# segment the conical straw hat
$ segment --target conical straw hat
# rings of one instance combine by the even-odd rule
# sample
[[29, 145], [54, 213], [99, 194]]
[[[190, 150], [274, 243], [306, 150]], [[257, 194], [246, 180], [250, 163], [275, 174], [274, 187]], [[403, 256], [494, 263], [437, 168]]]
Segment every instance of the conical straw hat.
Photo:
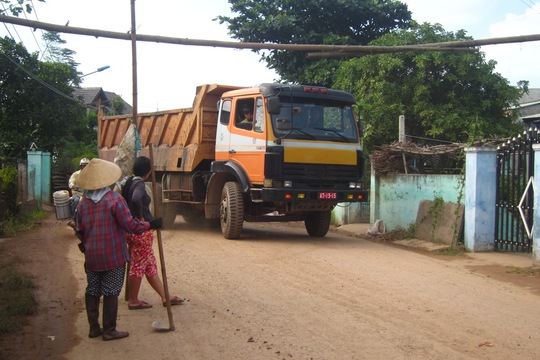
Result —
[[121, 176], [121, 170], [119, 166], [111, 162], [102, 159], [94, 158], [89, 163], [81, 172], [78, 178], [77, 183], [79, 187], [85, 190], [95, 190], [107, 187], [115, 183]]

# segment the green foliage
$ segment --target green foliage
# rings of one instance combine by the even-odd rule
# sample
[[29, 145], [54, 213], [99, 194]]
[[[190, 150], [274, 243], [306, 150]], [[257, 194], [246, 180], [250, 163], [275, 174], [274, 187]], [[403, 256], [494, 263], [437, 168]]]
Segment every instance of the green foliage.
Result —
[[405, 232], [405, 237], [408, 239], [414, 238], [414, 237], [416, 233], [416, 223], [410, 223]]
[[97, 113], [93, 110], [88, 110], [85, 116], [73, 126], [71, 133], [59, 141], [58, 148], [62, 150], [54, 160], [53, 167], [53, 172], [68, 174], [79, 169], [79, 160], [84, 157], [91, 159], [98, 156], [97, 151]]
[[[361, 108], [361, 118], [365, 125], [365, 148], [369, 152], [376, 146], [397, 141], [399, 115], [406, 115], [406, 135], [465, 143], [489, 137], [512, 136], [520, 126], [514, 123], [517, 115], [508, 110], [517, 104], [520, 97], [527, 88], [527, 82], [520, 82], [521, 89], [511, 86], [506, 79], [494, 71], [495, 61], [486, 61], [482, 52], [459, 52], [453, 53], [430, 51], [375, 55], [352, 59], [343, 63], [338, 72], [336, 87], [352, 92]], [[444, 31], [440, 25], [420, 24], [413, 23], [411, 30], [396, 31], [373, 41], [371, 45], [398, 45], [430, 43], [471, 39], [462, 30], [455, 33]]]
[[[32, 0], [0, 0], [2, 7], [0, 10], [0, 14], [5, 15], [10, 15], [17, 16], [24, 12], [31, 13], [33, 9]], [[40, 2], [45, 2], [45, 0], [37, 0]]]
[[[246, 42], [264, 42], [286, 44], [324, 44], [347, 45], [365, 45], [392, 30], [407, 27], [412, 16], [404, 2], [392, 0], [235, 0], [229, 0], [232, 12], [237, 16], [217, 16], [219, 23], [227, 23], [230, 35], [234, 38]], [[335, 73], [341, 61], [324, 59], [317, 61], [306, 59], [306, 52], [273, 50], [261, 53], [262, 60], [267, 62], [268, 67], [275, 70], [283, 80], [288, 82], [332, 86], [335, 79]]]
[[115, 96], [112, 103], [113, 112], [114, 113], [110, 115], [120, 115], [124, 113], [125, 107], [125, 103], [123, 99], [119, 96]]
[[82, 104], [71, 97], [73, 89], [72, 83], [79, 78], [73, 64], [58, 62], [39, 61], [36, 53], [30, 55], [22, 44], [18, 44], [6, 37], [0, 40], [0, 126], [2, 130], [0, 134], [0, 159], [9, 159], [20, 160], [25, 159], [27, 151], [32, 143], [36, 144], [40, 150], [51, 152], [53, 159], [59, 158], [64, 147], [81, 147], [80, 143], [90, 146], [92, 140], [96, 138], [91, 118], [85, 116], [86, 112]]
[[20, 212], [14, 216], [10, 216], [7, 221], [1, 224], [0, 229], [0, 237], [13, 236], [22, 231], [31, 229], [36, 226], [35, 220], [43, 218], [45, 214], [43, 210], [38, 210], [30, 212]]
[[18, 187], [18, 178], [17, 169], [12, 166], [6, 166], [0, 170], [0, 199], [4, 200], [6, 204], [7, 213], [7, 217], [10, 218], [18, 214], [19, 212], [19, 207], [17, 203]]
[[450, 256], [465, 256], [468, 252], [468, 251], [463, 243], [457, 243], [445, 249], [443, 249], [434, 251], [431, 253], [435, 255]]
[[[58, 32], [45, 31], [42, 37], [45, 43], [45, 49], [44, 55], [46, 60], [50, 62], [61, 63], [68, 64], [73, 70], [79, 65], [75, 61], [73, 57], [76, 52], [70, 49], [60, 47], [67, 42], [61, 38]], [[78, 81], [74, 81], [74, 85], [78, 85]]]

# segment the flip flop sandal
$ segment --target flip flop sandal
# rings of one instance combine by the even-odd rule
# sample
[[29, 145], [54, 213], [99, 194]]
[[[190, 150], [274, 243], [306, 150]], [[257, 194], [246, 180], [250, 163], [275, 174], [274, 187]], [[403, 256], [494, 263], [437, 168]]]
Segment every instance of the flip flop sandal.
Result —
[[135, 310], [152, 308], [154, 306], [144, 301], [140, 301], [137, 305], [129, 305], [128, 303], [128, 309], [131, 310]]
[[[176, 296], [174, 296], [174, 297], [170, 299], [171, 306], [176, 305], [180, 305], [184, 303], [186, 299], [184, 298], [180, 298]], [[164, 301], [163, 306], [166, 307], [166, 302], [165, 303]]]

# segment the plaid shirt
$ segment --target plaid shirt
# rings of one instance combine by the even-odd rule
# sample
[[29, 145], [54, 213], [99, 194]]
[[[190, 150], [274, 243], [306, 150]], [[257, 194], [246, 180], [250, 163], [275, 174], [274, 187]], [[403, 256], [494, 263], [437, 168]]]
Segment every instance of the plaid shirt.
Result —
[[126, 263], [129, 259], [125, 232], [131, 233], [140, 234], [149, 229], [149, 223], [135, 219], [131, 215], [130, 211], [125, 201], [121, 195], [113, 191], [108, 191], [96, 204], [90, 199], [83, 197], [79, 203], [77, 209], [77, 232], [85, 248], [85, 265], [88, 270], [93, 271], [106, 271], [114, 269]]

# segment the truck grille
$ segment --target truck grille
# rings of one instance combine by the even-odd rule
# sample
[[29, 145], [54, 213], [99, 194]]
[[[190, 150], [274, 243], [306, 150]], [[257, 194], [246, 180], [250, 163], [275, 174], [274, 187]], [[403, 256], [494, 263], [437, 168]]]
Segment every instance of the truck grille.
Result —
[[292, 180], [295, 185], [310, 188], [342, 188], [343, 186], [347, 187], [349, 182], [353, 181], [354, 182], [358, 181], [359, 170], [356, 166], [344, 165], [307, 164], [297, 164], [285, 163], [283, 166], [283, 180]]

